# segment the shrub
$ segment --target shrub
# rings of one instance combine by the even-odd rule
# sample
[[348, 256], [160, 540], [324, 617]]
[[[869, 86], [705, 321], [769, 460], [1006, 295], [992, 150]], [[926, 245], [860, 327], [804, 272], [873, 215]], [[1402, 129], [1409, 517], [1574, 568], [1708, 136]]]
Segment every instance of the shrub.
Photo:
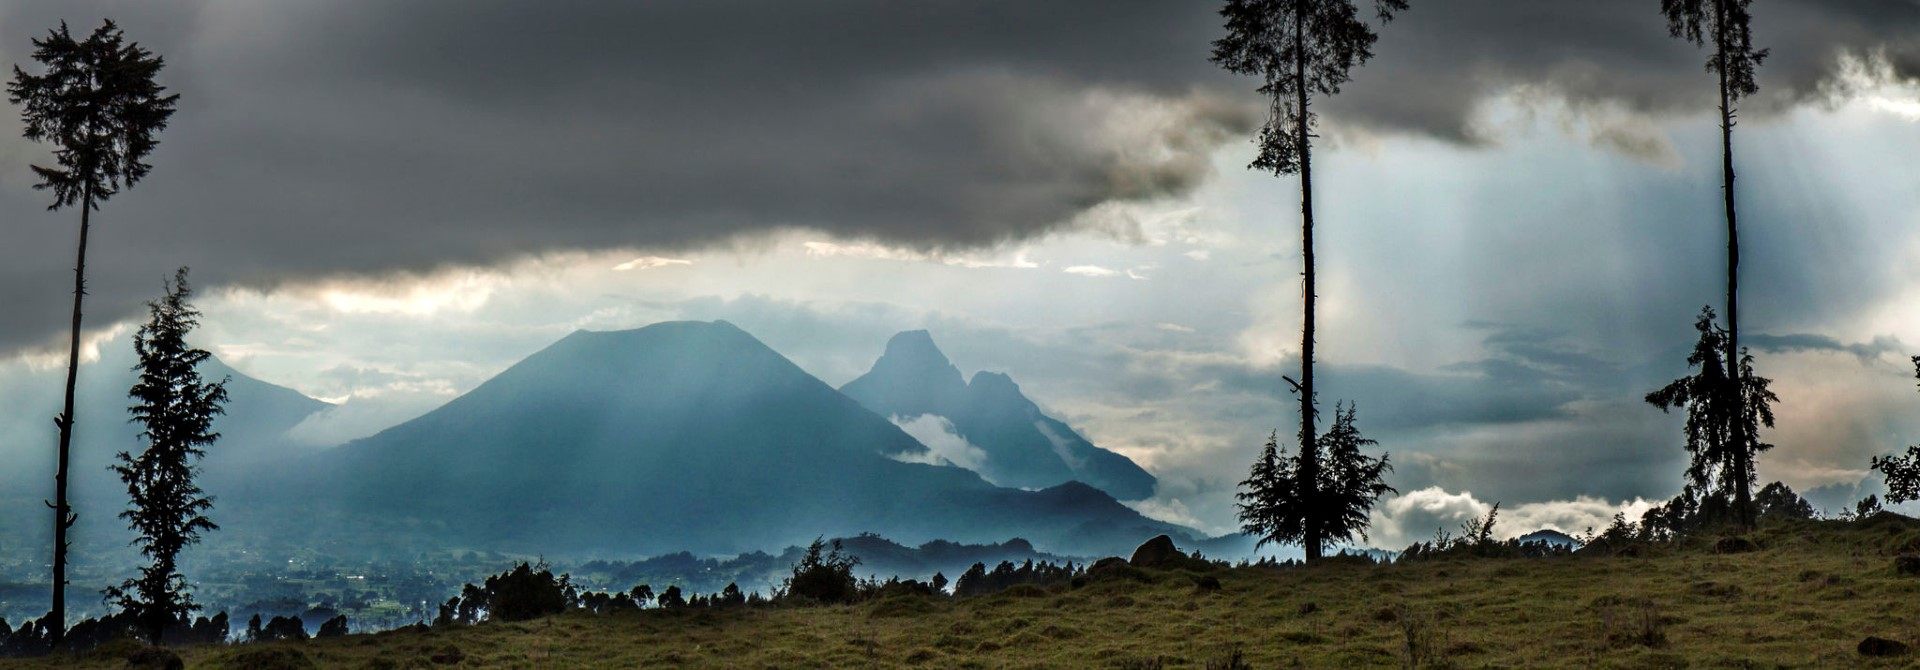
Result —
[[817, 603], [851, 603], [859, 597], [858, 583], [852, 572], [860, 559], [844, 554], [840, 540], [835, 540], [829, 545], [817, 537], [798, 563], [793, 567], [791, 576], [785, 580], [782, 590], [782, 598]]
[[315, 636], [321, 638], [342, 637], [347, 635], [349, 631], [347, 616], [343, 615], [338, 615], [323, 622]]
[[1595, 604], [1601, 618], [1602, 635], [1606, 646], [1615, 648], [1634, 646], [1657, 648], [1666, 645], [1665, 622], [1656, 603], [1646, 599], [1632, 599], [1609, 596], [1595, 600]]
[[1251, 670], [1252, 666], [1245, 658], [1243, 647], [1238, 644], [1233, 644], [1217, 656], [1207, 660], [1205, 666], [1207, 670]]

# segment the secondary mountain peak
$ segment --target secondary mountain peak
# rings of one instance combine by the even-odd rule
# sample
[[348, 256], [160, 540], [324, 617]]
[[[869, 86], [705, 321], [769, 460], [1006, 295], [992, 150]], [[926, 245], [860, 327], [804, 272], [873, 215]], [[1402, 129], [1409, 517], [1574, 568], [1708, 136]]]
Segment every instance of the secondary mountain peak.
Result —
[[899, 332], [889, 340], [883, 353], [867, 374], [842, 387], [842, 392], [884, 416], [915, 416], [927, 414], [944, 414], [940, 410], [961, 401], [968, 388], [960, 372], [937, 346], [927, 330]]
[[1153, 477], [1124, 456], [1096, 447], [1064, 423], [1046, 415], [1006, 373], [980, 371], [968, 382], [934, 343], [930, 333], [922, 330], [897, 333], [869, 372], [842, 387], [842, 392], [880, 415], [894, 417], [940, 416], [948, 420], [957, 436], [987, 456], [975, 469], [985, 478], [1001, 485], [1037, 489], [1080, 481], [1122, 500], [1138, 500], [1152, 496], [1156, 482]]
[[898, 333], [888, 340], [883, 358], [910, 361], [924, 361], [930, 363], [937, 361], [938, 366], [951, 366], [950, 362], [934, 342], [928, 330], [912, 330]]

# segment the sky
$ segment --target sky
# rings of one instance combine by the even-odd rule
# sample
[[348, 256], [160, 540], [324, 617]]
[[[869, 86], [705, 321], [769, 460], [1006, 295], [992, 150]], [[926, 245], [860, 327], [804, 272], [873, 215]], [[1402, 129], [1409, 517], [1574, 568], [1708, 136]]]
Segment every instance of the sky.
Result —
[[[298, 429], [314, 449], [368, 434], [437, 406], [575, 329], [620, 329], [673, 319], [729, 319], [834, 386], [865, 372], [893, 332], [926, 327], [962, 371], [1007, 371], [1042, 407], [1161, 478], [1143, 512], [1217, 533], [1234, 527], [1232, 491], [1269, 432], [1293, 432], [1282, 375], [1298, 369], [1298, 183], [1245, 170], [1263, 108], [1253, 86], [1205, 61], [1220, 28], [1212, 3], [1163, 1], [762, 3], [727, 0], [656, 3], [348, 2], [15, 3], [0, 7], [0, 59], [21, 63], [33, 38], [65, 18], [79, 31], [110, 15], [135, 39], [168, 59], [161, 80], [182, 98], [146, 181], [102, 206], [91, 251], [90, 343], [116, 341], [175, 266], [190, 265], [203, 290], [201, 344], [241, 371], [340, 405]], [[1377, 57], [1326, 103], [1316, 173], [1322, 399], [1357, 402], [1360, 426], [1391, 452], [1398, 495], [1376, 513], [1376, 544], [1397, 547], [1501, 503], [1506, 534], [1548, 526], [1576, 532], [1676, 493], [1684, 463], [1679, 422], [1639, 398], [1683, 372], [1694, 314], [1722, 300], [1723, 247], [1713, 81], [1701, 51], [1670, 37], [1654, 2], [1455, 0], [1416, 4], [1380, 31]], [[1772, 49], [1735, 132], [1743, 233], [1743, 333], [1783, 400], [1759, 475], [1787, 482], [1831, 510], [1877, 489], [1866, 459], [1920, 442], [1920, 402], [1908, 359], [1920, 341], [1920, 3], [1912, 0], [1762, 0], [1754, 5], [1756, 43]], [[0, 385], [44, 383], [62, 352], [76, 213], [49, 211], [26, 166], [48, 156], [0, 114], [0, 357]]]

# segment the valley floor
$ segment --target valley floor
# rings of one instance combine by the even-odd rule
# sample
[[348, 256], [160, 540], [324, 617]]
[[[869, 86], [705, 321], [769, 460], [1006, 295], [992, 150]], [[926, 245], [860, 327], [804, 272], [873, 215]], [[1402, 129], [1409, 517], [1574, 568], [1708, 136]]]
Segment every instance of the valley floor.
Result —
[[[285, 643], [179, 649], [189, 667], [304, 667], [382, 668], [431, 667], [457, 659], [463, 667], [941, 667], [1019, 668], [1404, 667], [1416, 659], [1419, 667], [1914, 667], [1914, 657], [1878, 659], [1859, 656], [1855, 646], [1870, 635], [1912, 644], [1920, 634], [1920, 577], [1896, 574], [1893, 555], [1920, 547], [1920, 528], [1907, 519], [1882, 523], [1816, 522], [1762, 530], [1759, 551], [1733, 554], [1655, 548], [1644, 557], [1573, 556], [1541, 559], [1445, 559], [1384, 566], [1333, 564], [1294, 569], [1244, 568], [1217, 571], [1218, 591], [1196, 588], [1201, 576], [1186, 572], [1147, 572], [1148, 582], [1119, 578], [1093, 580], [1081, 587], [1030, 588], [966, 600], [899, 597], [843, 607], [644, 611], [610, 615], [572, 614], [527, 622]], [[96, 652], [93, 657], [0, 662], [0, 668], [124, 667], [120, 655]], [[1245, 666], [1224, 665], [1238, 649]]]

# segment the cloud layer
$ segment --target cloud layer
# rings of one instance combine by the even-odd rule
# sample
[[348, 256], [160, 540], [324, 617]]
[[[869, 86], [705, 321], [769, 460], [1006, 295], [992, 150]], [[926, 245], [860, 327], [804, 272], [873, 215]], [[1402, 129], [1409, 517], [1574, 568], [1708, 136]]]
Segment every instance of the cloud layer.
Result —
[[[64, 18], [84, 27], [111, 13], [134, 37], [170, 59], [164, 82], [183, 95], [175, 126], [164, 134], [152, 179], [105, 209], [95, 249], [94, 314], [109, 320], [129, 315], [175, 265], [194, 265], [203, 283], [262, 287], [345, 274], [431, 271], [451, 264], [490, 264], [553, 251], [623, 247], [660, 250], [750, 243], [766, 231], [801, 227], [925, 251], [969, 248], [1112, 223], [1112, 205], [1184, 197], [1209, 177], [1213, 150], [1242, 137], [1259, 116], [1247, 82], [1225, 76], [1204, 61], [1218, 22], [1209, 4], [1142, 0], [1031, 3], [931, 1], [577, 3], [557, 8], [504, 1], [298, 4], [184, 0], [146, 5], [94, 2], [17, 4], [0, 9], [0, 58], [22, 61], [30, 38]], [[1488, 101], [1513, 96], [1567, 99], [1593, 142], [1663, 161], [1674, 154], [1645, 118], [1701, 110], [1709, 97], [1701, 54], [1667, 37], [1655, 11], [1576, 0], [1519, 3], [1461, 0], [1411, 12], [1384, 30], [1378, 59], [1327, 109], [1337, 134], [1411, 133], [1476, 144], [1500, 138], [1483, 114]], [[1782, 1], [1764, 7], [1757, 32], [1775, 54], [1763, 75], [1762, 111], [1822, 96], [1842, 86], [1841, 56], [1876, 59], [1882, 77], [1912, 77], [1920, 57], [1920, 14], [1910, 0]], [[10, 113], [0, 128], [0, 209], [10, 213], [0, 258], [0, 299], [12, 312], [0, 326], [0, 349], [51, 342], [62, 316], [61, 276], [71, 265], [72, 213], [44, 214], [25, 167], [45, 150], [21, 142]]]

